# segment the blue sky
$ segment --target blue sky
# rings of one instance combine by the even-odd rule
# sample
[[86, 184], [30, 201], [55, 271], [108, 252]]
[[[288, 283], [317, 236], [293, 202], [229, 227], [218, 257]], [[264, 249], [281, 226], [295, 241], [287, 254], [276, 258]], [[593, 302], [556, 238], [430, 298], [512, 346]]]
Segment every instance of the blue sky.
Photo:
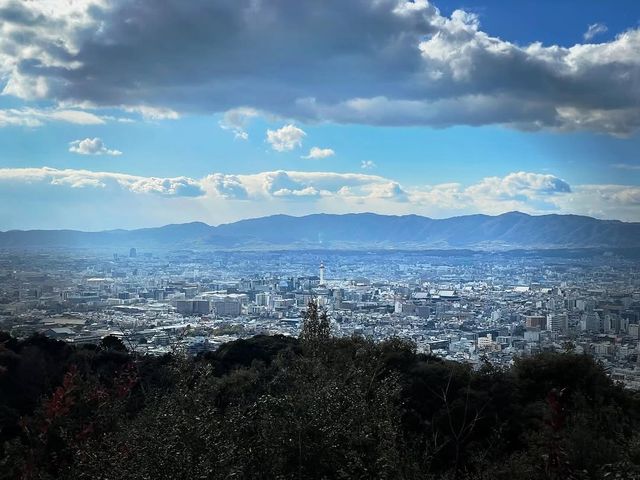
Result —
[[418, 1], [384, 0], [375, 5], [365, 0], [315, 2], [304, 6], [297, 2], [170, 0], [159, 10], [152, 1], [46, 0], [39, 2], [0, 1], [0, 228], [74, 228], [86, 230], [141, 227], [198, 220], [213, 224], [278, 213], [300, 214], [372, 211], [389, 214], [420, 214], [435, 217], [520, 210], [533, 214], [570, 213], [640, 222], [640, 3], [633, 1]]

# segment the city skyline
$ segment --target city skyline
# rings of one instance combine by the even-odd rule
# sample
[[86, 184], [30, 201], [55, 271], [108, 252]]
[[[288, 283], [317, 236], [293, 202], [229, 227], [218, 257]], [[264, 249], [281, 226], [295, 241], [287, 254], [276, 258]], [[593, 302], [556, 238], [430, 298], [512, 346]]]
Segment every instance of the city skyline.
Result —
[[200, 221], [213, 225], [276, 214], [350, 213], [415, 214], [438, 218], [480, 213], [493, 215], [509, 212], [573, 214], [640, 222], [640, 60], [640, 4], [622, 0], [611, 5], [570, 1], [556, 2], [440, 1], [325, 2], [303, 6], [296, 2], [167, 2], [166, 8], [155, 10], [152, 3], [94, 0], [21, 2], [0, 0], [0, 230], [69, 228], [83, 230], [127, 229]]

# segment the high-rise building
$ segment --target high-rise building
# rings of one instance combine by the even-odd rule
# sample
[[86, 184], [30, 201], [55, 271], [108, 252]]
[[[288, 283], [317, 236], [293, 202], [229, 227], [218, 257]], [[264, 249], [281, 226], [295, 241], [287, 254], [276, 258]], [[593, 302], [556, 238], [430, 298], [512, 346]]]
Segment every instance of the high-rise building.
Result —
[[271, 300], [271, 296], [270, 294], [265, 292], [260, 292], [262, 293], [257, 293], [255, 297], [255, 302], [257, 306], [262, 306], [266, 307], [270, 306]]
[[602, 331], [602, 320], [597, 312], [591, 312], [584, 315], [583, 316], [580, 322], [582, 332], [583, 331], [598, 332]]
[[566, 333], [568, 330], [568, 318], [566, 314], [553, 314], [548, 316], [548, 320], [547, 324], [551, 331]]
[[176, 302], [176, 306], [177, 312], [183, 315], [189, 315], [193, 313], [193, 302], [190, 300], [177, 300]]
[[237, 316], [241, 315], [243, 302], [246, 302], [246, 295], [240, 294], [228, 294], [224, 295], [212, 295], [211, 298], [212, 305], [216, 315], [221, 316]]
[[547, 324], [547, 319], [543, 316], [530, 315], [526, 315], [525, 318], [525, 324], [527, 328], [545, 329]]
[[202, 299], [198, 299], [193, 301], [193, 313], [201, 315], [207, 315], [211, 313], [211, 301]]

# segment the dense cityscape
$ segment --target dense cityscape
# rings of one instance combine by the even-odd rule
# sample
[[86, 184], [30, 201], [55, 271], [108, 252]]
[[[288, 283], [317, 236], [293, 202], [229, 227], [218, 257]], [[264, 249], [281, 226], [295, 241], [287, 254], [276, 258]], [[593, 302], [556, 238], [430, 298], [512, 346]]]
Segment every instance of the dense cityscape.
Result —
[[292, 1], [234, 0], [0, 0], [0, 480], [352, 479], [435, 480], [640, 480], [640, 1], [366, 0]]
[[486, 361], [507, 367], [517, 357], [548, 351], [585, 353], [601, 360], [612, 377], [630, 388], [640, 388], [638, 357], [640, 329], [640, 275], [636, 260], [617, 253], [556, 251], [485, 253], [481, 252], [403, 251], [352, 252], [348, 251], [220, 252], [192, 251], [147, 251], [132, 247], [127, 251], [93, 251], [77, 250], [5, 251], [0, 258], [0, 328], [21, 339], [36, 332], [74, 344], [96, 344], [109, 335], [120, 337], [131, 351], [156, 355], [174, 351], [189, 355], [215, 350], [223, 343], [260, 334], [299, 336], [302, 313], [312, 301], [327, 309], [334, 336], [362, 336], [376, 340], [398, 336], [415, 342], [418, 351], [461, 362], [468, 362], [477, 367]]

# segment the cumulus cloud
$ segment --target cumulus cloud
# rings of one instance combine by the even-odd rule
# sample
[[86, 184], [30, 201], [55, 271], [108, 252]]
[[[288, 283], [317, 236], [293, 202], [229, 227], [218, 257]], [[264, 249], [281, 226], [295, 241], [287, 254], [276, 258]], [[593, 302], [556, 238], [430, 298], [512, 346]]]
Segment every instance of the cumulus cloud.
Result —
[[277, 171], [245, 175], [233, 175], [213, 173], [201, 179], [182, 177], [165, 178], [136, 176], [128, 174], [69, 169], [44, 168], [0, 168], [0, 185], [18, 184], [67, 186], [73, 188], [83, 188], [90, 187], [104, 189], [111, 188], [141, 194], [153, 193], [164, 196], [185, 197], [199, 197], [204, 196], [235, 200], [252, 200], [258, 202], [276, 198], [317, 197], [341, 197], [348, 190], [350, 196], [361, 198], [381, 198], [394, 199], [406, 195], [398, 183], [380, 176], [349, 173]]
[[586, 41], [592, 40], [596, 36], [607, 32], [608, 28], [605, 24], [601, 23], [595, 23], [590, 25], [589, 25], [587, 30], [583, 36]]
[[389, 182], [373, 185], [368, 189], [370, 197], [374, 198], [395, 200], [398, 201], [409, 201], [409, 194], [401, 187], [399, 183], [390, 180]]
[[552, 195], [572, 192], [569, 184], [563, 180], [550, 174], [542, 174], [526, 172], [517, 172], [508, 174], [504, 177], [487, 177], [480, 182], [470, 187], [466, 190], [470, 195], [487, 196], [508, 199], [527, 198], [539, 195]]
[[307, 155], [301, 157], [307, 159], [322, 159], [330, 157], [335, 155], [335, 151], [333, 149], [329, 148], [312, 147]]
[[240, 179], [234, 175], [226, 175], [217, 173], [210, 175], [204, 179], [204, 184], [210, 185], [210, 190], [212, 190], [218, 195], [223, 198], [230, 199], [239, 199], [243, 200], [248, 198], [248, 192]]
[[569, 184], [563, 180], [550, 174], [543, 174], [528, 172], [515, 172], [502, 177], [487, 177], [476, 183], [467, 186], [457, 183], [449, 183], [432, 186], [427, 186], [409, 191], [412, 201], [425, 205], [435, 205], [448, 211], [461, 209], [494, 214], [512, 210], [518, 210], [530, 213], [540, 213], [546, 211], [553, 211], [557, 206], [555, 202], [556, 198], [570, 195], [572, 190]]
[[122, 154], [122, 151], [107, 148], [100, 138], [94, 137], [96, 138], [86, 138], [82, 140], [77, 140], [70, 142], [69, 152], [85, 155], [101, 155], [118, 156]]
[[[276, 171], [242, 175], [213, 173], [202, 178], [178, 177], [146, 177], [117, 173], [45, 168], [0, 168], [0, 199], [12, 198], [12, 219], [31, 218], [29, 212], [47, 212], [62, 222], [57, 227], [74, 225], [64, 224], [69, 206], [84, 205], [88, 217], [74, 217], [74, 221], [96, 224], [95, 211], [104, 211], [116, 225], [125, 210], [134, 223], [137, 205], [144, 204], [147, 210], [138, 212], [139, 218], [153, 218], [157, 222], [200, 220], [214, 224], [243, 218], [271, 214], [275, 212], [300, 215], [319, 212], [336, 213], [372, 211], [389, 214], [421, 214], [437, 218], [476, 213], [496, 214], [517, 210], [532, 214], [549, 213], [569, 213], [636, 221], [640, 221], [640, 187], [628, 185], [571, 185], [554, 175], [531, 172], [514, 172], [503, 177], [487, 177], [470, 184], [442, 183], [434, 185], [406, 186], [390, 178], [359, 173]], [[108, 206], [112, 203], [119, 206], [107, 214]]]
[[156, 194], [169, 197], [176, 197], [180, 196], [193, 197], [204, 195], [204, 191], [197, 180], [186, 177], [163, 178], [135, 176], [121, 173], [97, 172], [87, 170], [65, 169], [58, 169], [46, 167], [40, 168], [0, 168], [0, 185], [15, 184], [66, 186], [75, 189], [80, 189], [90, 187], [104, 189], [122, 190], [135, 193], [146, 194]]
[[292, 124], [288, 124], [277, 130], [267, 130], [267, 142], [271, 144], [272, 148], [276, 151], [280, 152], [289, 151], [301, 146], [302, 140], [306, 134], [303, 130]]
[[[562, 131], [587, 130], [627, 136], [640, 128], [640, 56], [640, 28], [631, 28], [608, 42], [567, 47], [537, 43], [518, 45], [484, 32], [476, 15], [458, 9], [446, 17], [430, 1], [378, 0], [327, 0], [310, 5], [298, 1], [260, 2], [249, 0], [226, 2], [167, 0], [159, 10], [154, 0], [100, 0], [29, 2], [0, 0], [0, 78], [4, 79], [3, 93], [28, 99], [39, 98], [114, 107], [142, 105], [162, 111], [146, 115], [172, 119], [179, 112], [224, 112], [242, 107], [301, 121], [326, 121], [388, 125], [426, 125], [435, 127], [500, 124], [524, 130], [552, 129]], [[602, 25], [594, 24], [585, 35], [591, 36], [602, 31]]]
[[269, 196], [288, 197], [310, 196], [330, 198], [348, 197], [361, 199], [374, 198], [403, 199], [405, 194], [397, 183], [389, 179], [379, 176], [349, 173], [316, 172], [276, 171], [247, 176], [239, 176], [249, 187], [250, 191], [257, 196], [265, 195]]
[[435, 203], [453, 209], [464, 209], [488, 200], [498, 203], [513, 201], [521, 202], [524, 207], [528, 201], [547, 198], [572, 192], [570, 186], [562, 180], [551, 175], [526, 172], [516, 172], [503, 177], [487, 177], [476, 183], [465, 187], [460, 184], [443, 184], [432, 186], [405, 188], [394, 180], [380, 176], [355, 173], [276, 171], [245, 175], [232, 175], [213, 173], [201, 179], [185, 177], [166, 178], [142, 177], [125, 174], [66, 169], [43, 168], [0, 169], [0, 180], [30, 183], [40, 182], [55, 185], [66, 185], [74, 188], [89, 187], [115, 187], [137, 193], [156, 193], [167, 196], [211, 196], [232, 200], [251, 200], [259, 202], [275, 198], [315, 197], [358, 200], [379, 199], [402, 202], [410, 200], [419, 204]]
[[122, 186], [129, 188], [132, 192], [141, 193], [147, 193], [156, 194], [164, 196], [183, 197], [197, 197], [203, 195], [204, 191], [198, 182], [186, 177], [164, 178], [144, 177]]

